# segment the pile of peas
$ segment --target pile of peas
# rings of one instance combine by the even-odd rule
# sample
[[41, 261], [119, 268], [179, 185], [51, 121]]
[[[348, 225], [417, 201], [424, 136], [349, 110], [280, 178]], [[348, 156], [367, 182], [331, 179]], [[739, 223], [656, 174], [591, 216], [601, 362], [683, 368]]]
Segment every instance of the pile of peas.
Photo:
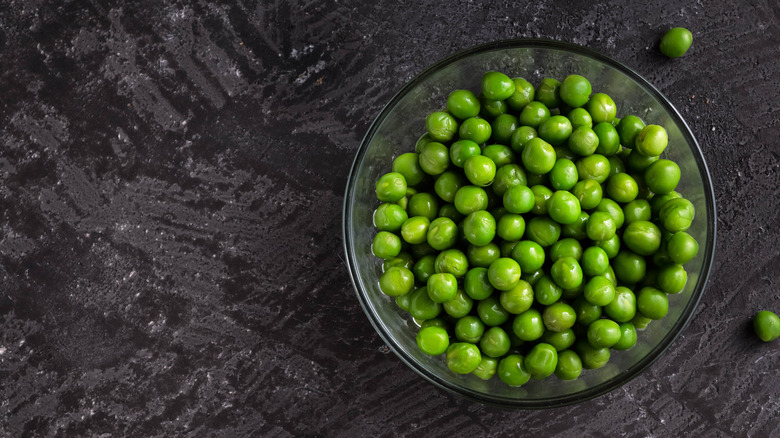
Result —
[[561, 380], [577, 379], [583, 370], [604, 367], [614, 350], [628, 350], [637, 343], [637, 331], [668, 314], [668, 295], [682, 292], [688, 280], [684, 264], [697, 256], [698, 242], [686, 232], [694, 219], [694, 205], [675, 191], [681, 176], [677, 163], [660, 157], [669, 143], [664, 127], [646, 124], [634, 114], [616, 119], [617, 108], [610, 95], [592, 92], [590, 81], [579, 75], [570, 75], [562, 81], [545, 77], [535, 89], [528, 80], [489, 70], [482, 78], [480, 96], [467, 89], [454, 90], [446, 99], [446, 109], [429, 114], [425, 121], [426, 132], [418, 139], [415, 150], [395, 157], [390, 171], [375, 182], [379, 205], [373, 217], [378, 232], [371, 246], [374, 254], [385, 261], [378, 286], [418, 323], [417, 345], [423, 353], [435, 356], [444, 354], [450, 371], [490, 379], [496, 376], [511, 387], [555, 374]]

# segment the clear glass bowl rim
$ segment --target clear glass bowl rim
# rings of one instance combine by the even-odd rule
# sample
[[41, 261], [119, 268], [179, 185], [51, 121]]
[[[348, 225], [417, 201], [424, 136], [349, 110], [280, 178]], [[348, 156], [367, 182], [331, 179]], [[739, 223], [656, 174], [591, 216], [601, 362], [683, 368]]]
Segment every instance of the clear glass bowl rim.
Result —
[[[576, 44], [546, 39], [508, 39], [477, 45], [461, 50], [434, 63], [408, 81], [386, 104], [369, 127], [354, 158], [346, 184], [342, 221], [343, 227], [343, 242], [349, 274], [359, 301], [370, 322], [387, 346], [407, 365], [424, 378], [436, 386], [453, 394], [486, 404], [509, 408], [541, 409], [565, 406], [589, 400], [616, 389], [638, 376], [663, 355], [688, 325], [701, 299], [710, 275], [715, 252], [717, 217], [715, 200], [711, 177], [701, 149], [690, 128], [672, 103], [649, 82], [631, 68], [599, 52]], [[355, 183], [358, 167], [376, 131], [395, 105], [412, 89], [438, 70], [459, 60], [481, 52], [516, 48], [550, 49], [566, 51], [585, 56], [606, 64], [632, 79], [657, 99], [678, 125], [687, 143], [691, 148], [704, 185], [708, 229], [700, 280], [681, 316], [667, 336], [643, 358], [627, 370], [614, 378], [572, 394], [544, 399], [529, 400], [500, 397], [474, 391], [452, 384], [409, 358], [390, 333], [386, 331], [378, 316], [372, 310], [372, 306], [360, 285], [350, 229], [351, 213], [351, 192]]]

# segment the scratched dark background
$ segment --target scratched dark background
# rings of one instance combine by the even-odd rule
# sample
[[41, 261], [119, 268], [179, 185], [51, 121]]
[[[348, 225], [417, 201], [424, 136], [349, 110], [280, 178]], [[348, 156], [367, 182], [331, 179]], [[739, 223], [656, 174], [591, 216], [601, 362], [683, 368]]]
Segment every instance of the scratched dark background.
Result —
[[[760, 309], [780, 310], [780, 196], [780, 7], [775, 1], [709, 2], [651, 0], [646, 2], [510, 1], [259, 1], [139, 1], [0, 1], [0, 413], [1, 436], [365, 436], [392, 435], [677, 436], [780, 436], [780, 341], [765, 345], [750, 334], [750, 317]], [[700, 141], [713, 176], [718, 207], [718, 248], [708, 289], [691, 325], [663, 358], [641, 376], [616, 391], [580, 405], [546, 411], [506, 411], [472, 403], [441, 392], [411, 371], [381, 343], [359, 306], [342, 259], [341, 214], [346, 175], [367, 126], [394, 92], [432, 61], [478, 43], [514, 37], [542, 37], [578, 43], [612, 56], [647, 77], [677, 106]], [[675, 62], [663, 58], [654, 47], [663, 31], [670, 26], [688, 26], [696, 37], [689, 54]]]

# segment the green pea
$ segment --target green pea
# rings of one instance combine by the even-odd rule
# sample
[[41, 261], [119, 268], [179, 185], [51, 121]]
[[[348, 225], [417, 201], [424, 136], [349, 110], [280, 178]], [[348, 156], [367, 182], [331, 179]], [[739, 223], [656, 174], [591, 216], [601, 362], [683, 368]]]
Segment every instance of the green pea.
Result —
[[530, 126], [519, 126], [512, 134], [510, 141], [510, 147], [517, 153], [521, 153], [526, 143], [533, 138], [538, 137], [536, 129]]
[[403, 175], [397, 172], [391, 172], [381, 176], [376, 183], [376, 195], [379, 200], [383, 202], [396, 202], [405, 196], [407, 191], [407, 183]]
[[571, 190], [578, 181], [578, 175], [576, 165], [570, 159], [560, 158], [556, 160], [555, 164], [549, 173], [550, 183], [555, 190]]
[[487, 157], [481, 155], [468, 158], [465, 162], [464, 167], [465, 175], [472, 184], [483, 187], [489, 185], [493, 180], [496, 174], [496, 165], [494, 161]]
[[468, 315], [457, 320], [454, 329], [455, 338], [459, 341], [464, 342], [468, 342], [474, 344], [478, 343], [481, 339], [486, 329], [484, 322], [479, 317], [472, 315]]
[[479, 343], [482, 354], [490, 357], [497, 358], [505, 355], [511, 347], [509, 336], [501, 327], [494, 326], [486, 331]]
[[422, 192], [414, 195], [410, 198], [407, 207], [407, 211], [410, 216], [423, 216], [432, 221], [438, 217], [439, 206], [436, 197], [430, 193]]
[[383, 203], [374, 211], [373, 220], [374, 224], [378, 230], [383, 231], [395, 232], [400, 231], [401, 227], [406, 219], [408, 219], [408, 214], [403, 208], [396, 204], [388, 203]]
[[591, 114], [584, 108], [576, 108], [571, 110], [567, 116], [570, 121], [572, 125], [572, 129], [575, 130], [580, 127], [584, 127], [593, 128], [593, 120]]
[[478, 144], [471, 140], [458, 140], [452, 144], [449, 150], [450, 158], [453, 165], [460, 168], [463, 168], [466, 160], [472, 156], [481, 155], [481, 150]]
[[587, 326], [594, 321], [598, 319], [602, 316], [602, 307], [591, 303], [582, 296], [575, 299], [572, 305], [575, 310], [577, 316], [576, 321], [583, 326]]
[[558, 359], [554, 374], [561, 380], [575, 380], [581, 375], [583, 367], [582, 361], [577, 353], [572, 350], [565, 350], [558, 353]]
[[492, 241], [496, 233], [496, 222], [492, 215], [487, 211], [481, 210], [470, 213], [464, 220], [463, 225], [463, 232], [466, 239], [470, 243], [474, 245], [481, 246], [486, 245]]
[[640, 314], [648, 318], [655, 320], [663, 318], [668, 312], [668, 299], [665, 293], [657, 289], [650, 287], [643, 287], [636, 295], [637, 309]]
[[454, 196], [453, 203], [458, 212], [463, 215], [467, 215], [473, 212], [487, 209], [488, 205], [488, 196], [486, 192], [483, 188], [471, 185], [464, 185], [458, 189]]
[[635, 150], [631, 150], [628, 155], [625, 159], [626, 166], [629, 171], [636, 172], [644, 172], [650, 165], [656, 161], [658, 161], [660, 157], [656, 156], [645, 156]]
[[534, 302], [534, 291], [531, 285], [527, 282], [521, 279], [514, 288], [500, 292], [499, 298], [501, 306], [508, 312], [514, 314], [519, 314], [528, 310]]
[[543, 78], [537, 88], [535, 97], [537, 101], [541, 102], [549, 108], [556, 108], [561, 104], [559, 93], [561, 82], [553, 78]]
[[533, 85], [523, 78], [518, 77], [512, 79], [515, 85], [515, 90], [506, 100], [506, 102], [511, 109], [515, 111], [520, 111], [535, 98], [535, 91]]
[[375, 237], [372, 243], [372, 252], [376, 257], [387, 260], [394, 258], [400, 253], [402, 245], [401, 240], [397, 235], [386, 231], [380, 231]]
[[425, 173], [420, 166], [419, 161], [419, 155], [416, 153], [404, 153], [395, 158], [392, 165], [392, 171], [399, 173], [403, 176], [408, 186], [415, 186], [421, 183], [425, 177]]
[[637, 313], [635, 317], [631, 320], [631, 322], [634, 326], [636, 330], [644, 330], [653, 320], [644, 316], [639, 313]]
[[633, 201], [639, 193], [639, 187], [635, 179], [629, 175], [624, 173], [618, 173], [608, 179], [606, 189], [608, 196], [616, 202], [625, 203]]
[[469, 90], [461, 89], [450, 93], [446, 101], [447, 110], [454, 116], [462, 120], [477, 116], [480, 110], [480, 104], [479, 100], [475, 94]]
[[661, 232], [656, 225], [648, 221], [633, 221], [625, 229], [623, 233], [623, 240], [627, 247], [634, 252], [640, 255], [647, 256], [654, 254], [659, 249], [661, 242]]
[[439, 208], [438, 217], [446, 217], [452, 220], [457, 223], [463, 220], [464, 216], [458, 212], [453, 203], [448, 203], [443, 205]]
[[512, 250], [511, 257], [518, 262], [522, 272], [530, 272], [538, 270], [543, 266], [545, 259], [545, 252], [541, 245], [533, 241], [528, 240], [524, 240], [519, 242]]
[[674, 161], [663, 159], [659, 159], [648, 166], [644, 174], [645, 181], [649, 189], [656, 194], [666, 194], [675, 190], [680, 180], [681, 172], [679, 167]]
[[639, 282], [645, 277], [646, 271], [646, 260], [642, 256], [627, 250], [621, 250], [613, 260], [612, 265], [618, 280], [626, 284], [635, 284]]
[[412, 292], [409, 303], [409, 312], [415, 319], [422, 320], [426, 320], [436, 318], [441, 312], [442, 308], [441, 304], [433, 301], [430, 298], [426, 288], [422, 287]]
[[499, 101], [509, 98], [515, 92], [515, 83], [506, 75], [500, 72], [494, 71], [489, 71], [483, 75], [482, 82], [482, 94], [488, 99]]
[[571, 224], [577, 221], [579, 218], [581, 211], [580, 203], [576, 196], [567, 191], [561, 190], [557, 190], [546, 202], [547, 212], [554, 221], [563, 224]]
[[464, 276], [468, 270], [468, 260], [464, 253], [457, 249], [447, 249], [438, 254], [434, 262], [434, 269], [436, 273], [452, 273], [456, 278], [460, 278]]
[[518, 124], [518, 118], [512, 114], [506, 113], [498, 116], [491, 122], [492, 136], [491, 138], [493, 142], [505, 145], [510, 145], [511, 137]]
[[580, 215], [577, 221], [571, 224], [562, 225], [561, 229], [562, 231], [562, 236], [569, 238], [573, 238], [579, 240], [581, 240], [587, 237], [586, 228], [587, 221], [589, 220], [589, 216], [585, 211], [581, 211]]
[[447, 331], [443, 328], [434, 326], [430, 326], [421, 329], [417, 334], [416, 341], [419, 349], [425, 354], [433, 356], [437, 356], [444, 353], [449, 346], [449, 337]]
[[637, 331], [632, 322], [626, 322], [619, 324], [621, 335], [620, 339], [612, 348], [616, 350], [627, 350], [631, 348], [636, 344], [637, 340]]
[[662, 126], [656, 125], [648, 125], [638, 133], [635, 140], [635, 148], [634, 150], [648, 157], [659, 156], [664, 151], [668, 144], [668, 136], [666, 131]]
[[511, 148], [502, 144], [492, 144], [485, 147], [482, 151], [482, 155], [492, 160], [497, 168], [501, 167], [508, 164], [513, 164], [516, 160], [514, 152]]
[[497, 233], [499, 237], [507, 241], [518, 241], [522, 238], [525, 231], [525, 221], [521, 215], [513, 214], [505, 214], [500, 219], [497, 226]]
[[584, 287], [583, 294], [586, 300], [592, 304], [603, 307], [608, 305], [614, 299], [616, 292], [614, 285], [605, 276], [594, 276], [588, 280]]
[[595, 211], [590, 216], [586, 228], [588, 238], [594, 241], [602, 241], [610, 239], [616, 234], [616, 226], [615, 221], [609, 213], [599, 211]]
[[576, 336], [573, 329], [568, 329], [557, 332], [549, 330], [545, 331], [541, 339], [542, 342], [552, 345], [559, 353], [564, 350], [571, 347], [574, 343], [576, 339]]
[[492, 128], [489, 122], [483, 118], [475, 117], [464, 120], [459, 129], [459, 136], [460, 140], [469, 140], [479, 144], [483, 144], [487, 142], [492, 135]]
[[430, 175], [436, 176], [441, 174], [449, 167], [450, 161], [448, 148], [441, 143], [433, 141], [428, 143], [422, 147], [418, 157], [420, 166], [424, 172]]
[[510, 187], [527, 184], [527, 180], [525, 172], [518, 164], [507, 164], [497, 169], [492, 187], [493, 193], [499, 197], [503, 197], [506, 192]]
[[533, 379], [537, 380], [541, 380], [553, 374], [557, 365], [558, 358], [556, 349], [549, 344], [543, 343], [538, 343], [528, 353], [525, 358], [525, 366]]
[[512, 329], [515, 335], [520, 339], [524, 341], [533, 341], [538, 339], [544, 334], [544, 326], [542, 317], [538, 310], [532, 308], [514, 317], [512, 325]]
[[491, 242], [483, 246], [469, 245], [466, 252], [468, 260], [470, 266], [481, 267], [487, 268], [493, 261], [500, 257], [500, 249], [497, 244]]
[[552, 197], [553, 193], [549, 188], [543, 185], [535, 185], [530, 188], [534, 194], [534, 205], [531, 212], [536, 215], [543, 215], [548, 213], [547, 208], [547, 204], [548, 200]]
[[756, 334], [763, 342], [770, 342], [780, 337], [780, 318], [772, 312], [764, 310], [765, 311], [759, 311], [754, 318], [753, 323], [753, 327]]
[[683, 231], [678, 231], [672, 235], [667, 245], [667, 250], [670, 258], [674, 263], [682, 265], [693, 259], [698, 253], [699, 246], [697, 241], [689, 234]]
[[[597, 136], [599, 141], [595, 153], [610, 157], [616, 154], [620, 149], [620, 138], [616, 128], [609, 122], [603, 122], [596, 124], [593, 128], [593, 130]], [[609, 163], [613, 163], [611, 159]]]
[[594, 123], [600, 123], [604, 122], [611, 123], [616, 116], [617, 110], [615, 103], [611, 97], [603, 93], [595, 93], [586, 104], [586, 108], [593, 118]]
[[551, 115], [548, 107], [541, 102], [534, 101], [527, 104], [518, 117], [518, 122], [522, 125], [536, 129], [540, 126], [542, 122], [549, 118]]
[[550, 272], [552, 278], [562, 289], [570, 289], [578, 287], [583, 281], [583, 274], [579, 263], [573, 257], [562, 257], [553, 263]]
[[583, 252], [582, 246], [579, 241], [573, 238], [565, 238], [554, 243], [550, 248], [550, 259], [553, 263], [563, 257], [570, 257], [579, 262], [582, 256]]
[[593, 347], [586, 339], [576, 341], [575, 348], [582, 360], [583, 368], [588, 369], [597, 369], [602, 367], [607, 364], [611, 356], [610, 349], [606, 347], [598, 348]]
[[494, 288], [489, 280], [487, 268], [477, 267], [469, 270], [465, 276], [464, 283], [464, 289], [468, 296], [474, 300], [482, 300], [492, 295]]
[[497, 372], [499, 360], [489, 357], [483, 355], [479, 364], [472, 373], [479, 378], [483, 380], [490, 380]]
[[556, 115], [550, 117], [541, 123], [538, 129], [538, 133], [539, 137], [554, 146], [564, 144], [572, 133], [572, 125], [568, 118], [560, 115]]
[[[401, 230], [401, 236], [407, 243], [414, 244], [419, 244], [427, 241], [427, 234], [430, 223], [429, 219], [423, 216], [409, 217], [402, 225]], [[400, 245], [399, 250], [400, 252]]]
[[623, 211], [626, 225], [634, 222], [643, 221], [649, 221], [652, 217], [652, 212], [650, 202], [644, 199], [636, 199], [630, 202], [623, 207]]
[[607, 254], [603, 249], [596, 246], [592, 246], [584, 250], [581, 260], [581, 264], [584, 274], [591, 277], [602, 275], [606, 272], [609, 266], [609, 258]]
[[606, 252], [609, 259], [613, 259], [618, 255], [620, 248], [620, 241], [619, 236], [616, 234], [609, 239], [595, 242], [595, 245], [600, 248]]
[[627, 115], [621, 119], [616, 128], [620, 139], [620, 144], [627, 148], [633, 149], [635, 146], [635, 140], [637, 136], [646, 126], [644, 122], [638, 117], [634, 115]]
[[604, 311], [608, 317], [617, 322], [629, 322], [635, 317], [637, 309], [636, 304], [636, 298], [633, 292], [628, 288], [620, 286], [614, 289], [615, 291], [614, 297], [608, 304], [604, 306]]
[[446, 356], [447, 364], [450, 370], [458, 374], [468, 374], [475, 370], [481, 361], [481, 354], [478, 347], [472, 344], [463, 342], [459, 342], [449, 346], [446, 351]]
[[516, 387], [520, 386], [528, 382], [531, 377], [530, 373], [526, 370], [524, 363], [524, 356], [516, 354], [512, 354], [505, 357], [499, 361], [497, 373], [499, 377], [499, 379], [509, 386]]
[[558, 301], [562, 296], [563, 292], [563, 288], [557, 283], [554, 280], [550, 275], [542, 275], [536, 282], [533, 287], [534, 289], [534, 293], [535, 301], [543, 305], [550, 305]]
[[519, 283], [521, 275], [521, 269], [518, 263], [514, 260], [510, 258], [499, 258], [492, 263], [488, 269], [488, 278], [491, 284], [494, 288], [502, 291], [512, 289]]
[[549, 247], [559, 239], [561, 233], [561, 229], [560, 225], [548, 217], [544, 216], [536, 216], [527, 222], [526, 227], [526, 238], [536, 243], [545, 248]]
[[691, 225], [695, 216], [695, 210], [693, 205], [689, 200], [682, 198], [671, 199], [665, 202], [660, 209], [659, 214], [659, 218], [665, 230], [671, 232], [686, 231]]
[[414, 265], [412, 269], [413, 275], [414, 273], [414, 278], [417, 282], [424, 283], [429, 279], [429, 277], [435, 273], [434, 264], [436, 256], [432, 254], [430, 254], [422, 257], [417, 260]]
[[608, 160], [610, 164], [610, 170], [609, 177], [613, 176], [618, 173], [626, 173], [626, 167], [622, 159], [617, 156], [608, 156]]
[[556, 154], [554, 149], [551, 144], [540, 138], [536, 137], [528, 141], [522, 151], [521, 157], [524, 167], [530, 172], [536, 174], [545, 174], [551, 171], [555, 164], [556, 160]]
[[435, 273], [429, 278], [426, 286], [428, 294], [431, 300], [437, 303], [444, 303], [453, 299], [457, 293], [457, 289], [458, 285], [455, 276], [449, 273]]
[[593, 322], [588, 326], [587, 335], [588, 342], [595, 348], [608, 348], [620, 341], [621, 333], [619, 325], [614, 321], [607, 319], [600, 319]]
[[661, 39], [659, 46], [659, 50], [666, 56], [670, 58], [677, 58], [683, 56], [689, 49], [692, 43], [692, 34], [688, 29], [681, 27], [675, 27], [666, 32]]
[[657, 277], [657, 284], [659, 289], [668, 294], [675, 294], [681, 292], [685, 287], [687, 283], [687, 273], [681, 264], [671, 264], [661, 268], [658, 272]]
[[508, 112], [509, 108], [505, 100], [493, 100], [486, 97], [481, 93], [479, 97], [481, 107], [480, 112], [480, 116], [486, 119], [491, 120], [500, 115]]
[[561, 84], [559, 93], [562, 101], [573, 108], [581, 107], [587, 103], [591, 94], [591, 84], [585, 77], [578, 75], [568, 75]]
[[591, 179], [596, 181], [599, 183], [606, 181], [610, 173], [610, 166], [609, 161], [605, 156], [597, 154], [592, 154], [576, 161], [576, 164], [580, 180], [586, 180]]
[[414, 285], [414, 276], [410, 270], [404, 267], [395, 266], [390, 268], [381, 275], [379, 282], [380, 290], [386, 295], [395, 297], [405, 295], [410, 292]]
[[546, 307], [542, 315], [544, 324], [547, 330], [554, 332], [562, 332], [571, 328], [574, 324], [576, 320], [576, 311], [569, 305], [562, 302], [557, 302]]
[[447, 112], [437, 111], [428, 115], [425, 122], [426, 129], [433, 140], [440, 142], [449, 142], [455, 135], [458, 131], [458, 124], [455, 118]]
[[573, 153], [582, 156], [588, 156], [593, 154], [597, 151], [600, 139], [593, 129], [584, 126], [576, 129], [568, 138], [568, 147]]
[[473, 307], [473, 300], [462, 289], [458, 289], [454, 297], [450, 300], [443, 303], [443, 309], [448, 315], [454, 318], [461, 318], [469, 314]]
[[510, 213], [521, 214], [530, 212], [533, 209], [535, 201], [535, 195], [529, 186], [519, 185], [508, 188], [503, 195], [503, 205]]
[[412, 255], [407, 252], [402, 251], [394, 258], [385, 260], [383, 263], [383, 272], [394, 266], [399, 266], [404, 267], [411, 270], [414, 264], [414, 259]]
[[616, 229], [620, 229], [623, 225], [625, 221], [625, 216], [622, 208], [614, 200], [607, 198], [603, 198], [596, 207], [594, 210], [608, 213], [612, 217], [615, 222]]

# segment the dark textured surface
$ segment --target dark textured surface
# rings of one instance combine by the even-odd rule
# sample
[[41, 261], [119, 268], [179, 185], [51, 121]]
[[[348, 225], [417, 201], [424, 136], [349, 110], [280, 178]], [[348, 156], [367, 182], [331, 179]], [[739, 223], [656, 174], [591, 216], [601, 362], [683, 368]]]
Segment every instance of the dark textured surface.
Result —
[[[464, 1], [204, 2], [48, 2], [4, 1], [0, 6], [0, 399], [1, 435], [263, 436], [315, 434], [338, 436], [398, 434], [492, 436], [520, 433], [549, 436], [780, 436], [780, 343], [762, 344], [749, 332], [750, 317], [761, 308], [780, 310], [780, 199], [779, 195], [780, 8], [772, 1], [712, 5], [690, 1], [611, 2], [598, 5], [575, 1], [495, 2]], [[432, 61], [477, 43], [512, 37], [544, 37], [584, 44], [629, 65], [654, 83], [677, 106], [700, 141], [713, 176], [719, 213], [717, 253], [709, 286], [691, 325], [665, 356], [640, 377], [612, 393], [582, 404], [543, 412], [504, 411], [467, 402], [437, 390], [389, 354], [360, 309], [342, 261], [341, 212], [346, 174], [368, 124], [395, 91]], [[653, 48], [661, 33], [670, 25], [686, 26], [696, 35], [693, 48], [683, 60], [667, 61]]]

